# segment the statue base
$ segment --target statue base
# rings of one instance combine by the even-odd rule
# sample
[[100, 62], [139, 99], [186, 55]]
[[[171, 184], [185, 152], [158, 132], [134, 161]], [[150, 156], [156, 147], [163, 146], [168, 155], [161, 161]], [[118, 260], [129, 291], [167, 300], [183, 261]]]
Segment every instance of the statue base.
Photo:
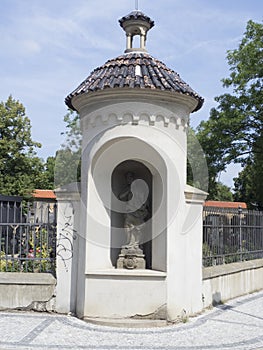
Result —
[[124, 247], [126, 246], [122, 247], [121, 252], [117, 261], [117, 268], [120, 269], [145, 269], [146, 267], [145, 255], [143, 253], [142, 249], [135, 247]]

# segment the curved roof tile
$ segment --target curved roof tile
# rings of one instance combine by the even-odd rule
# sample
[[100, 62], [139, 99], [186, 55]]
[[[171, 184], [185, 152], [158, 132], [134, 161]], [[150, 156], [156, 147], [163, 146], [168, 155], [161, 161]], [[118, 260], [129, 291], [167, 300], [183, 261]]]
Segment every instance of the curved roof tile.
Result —
[[154, 25], [154, 21], [149, 18], [151, 17], [146, 16], [143, 12], [136, 10], [134, 11], [133, 11], [127, 15], [123, 17], [119, 20], [121, 27], [123, 27], [123, 23], [129, 20], [138, 20], [138, 19], [149, 23], [151, 29]]
[[[107, 61], [104, 65], [95, 69], [73, 92], [66, 97], [65, 102], [70, 109], [75, 109], [72, 104], [72, 98], [85, 93], [89, 93], [110, 88], [119, 88], [126, 87], [134, 89], [146, 89], [159, 90], [163, 91], [167, 90], [171, 92], [178, 93], [191, 96], [197, 100], [198, 104], [194, 111], [198, 110], [203, 106], [204, 99], [199, 95], [186, 83], [181, 79], [178, 73], [168, 68], [165, 64], [146, 53], [129, 53]], [[140, 75], [136, 69], [136, 65], [140, 67], [139, 71]]]

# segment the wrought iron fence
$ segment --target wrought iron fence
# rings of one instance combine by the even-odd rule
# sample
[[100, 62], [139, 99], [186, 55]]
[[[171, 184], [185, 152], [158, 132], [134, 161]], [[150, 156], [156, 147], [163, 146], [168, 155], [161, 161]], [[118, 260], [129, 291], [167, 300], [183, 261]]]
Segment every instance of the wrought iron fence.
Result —
[[35, 202], [24, 203], [20, 197], [8, 197], [0, 196], [0, 272], [49, 272], [55, 275], [56, 247], [56, 226], [57, 208], [55, 203]]
[[203, 214], [203, 266], [210, 266], [242, 261], [251, 260], [259, 258], [263, 258], [263, 212], [257, 211], [252, 211], [240, 208], [236, 209], [230, 209], [211, 207], [204, 207]]

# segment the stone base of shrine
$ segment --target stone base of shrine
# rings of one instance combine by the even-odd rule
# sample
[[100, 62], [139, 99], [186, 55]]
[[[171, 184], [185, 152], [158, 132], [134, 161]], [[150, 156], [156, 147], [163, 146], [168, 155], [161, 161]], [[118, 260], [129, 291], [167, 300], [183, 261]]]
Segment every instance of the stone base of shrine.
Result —
[[138, 248], [122, 247], [121, 252], [117, 261], [117, 268], [120, 269], [127, 269], [131, 270], [136, 269], [145, 269], [146, 267], [145, 255], [143, 253], [142, 249]]
[[78, 313], [78, 317], [86, 319], [113, 318], [115, 319], [145, 317], [151, 315], [156, 315], [155, 319], [160, 318], [157, 310], [162, 310], [162, 315], [164, 307], [166, 311], [167, 292], [166, 279], [166, 273], [158, 271], [143, 269], [124, 269], [113, 269], [89, 271], [85, 275], [85, 300], [84, 313]]

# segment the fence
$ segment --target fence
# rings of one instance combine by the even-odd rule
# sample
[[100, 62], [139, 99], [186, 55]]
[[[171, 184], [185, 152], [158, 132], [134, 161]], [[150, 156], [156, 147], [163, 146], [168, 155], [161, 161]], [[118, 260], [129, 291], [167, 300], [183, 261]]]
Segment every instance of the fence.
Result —
[[263, 212], [257, 211], [251, 211], [239, 208], [237, 209], [228, 209], [212, 207], [204, 207], [203, 214], [203, 266], [209, 266], [241, 261], [263, 258]]
[[55, 276], [56, 240], [56, 225], [57, 209], [55, 203], [35, 202], [24, 203], [21, 197], [0, 196], [0, 272], [50, 272]]
[[[32, 202], [24, 203], [21, 197], [4, 196], [0, 196], [0, 272], [50, 272], [55, 276], [56, 246], [56, 230], [57, 208], [56, 203], [36, 202]], [[203, 266], [211, 266], [234, 262], [263, 258], [263, 212], [257, 211], [251, 211], [240, 208], [236, 209], [209, 207], [204, 207], [203, 214]]]

